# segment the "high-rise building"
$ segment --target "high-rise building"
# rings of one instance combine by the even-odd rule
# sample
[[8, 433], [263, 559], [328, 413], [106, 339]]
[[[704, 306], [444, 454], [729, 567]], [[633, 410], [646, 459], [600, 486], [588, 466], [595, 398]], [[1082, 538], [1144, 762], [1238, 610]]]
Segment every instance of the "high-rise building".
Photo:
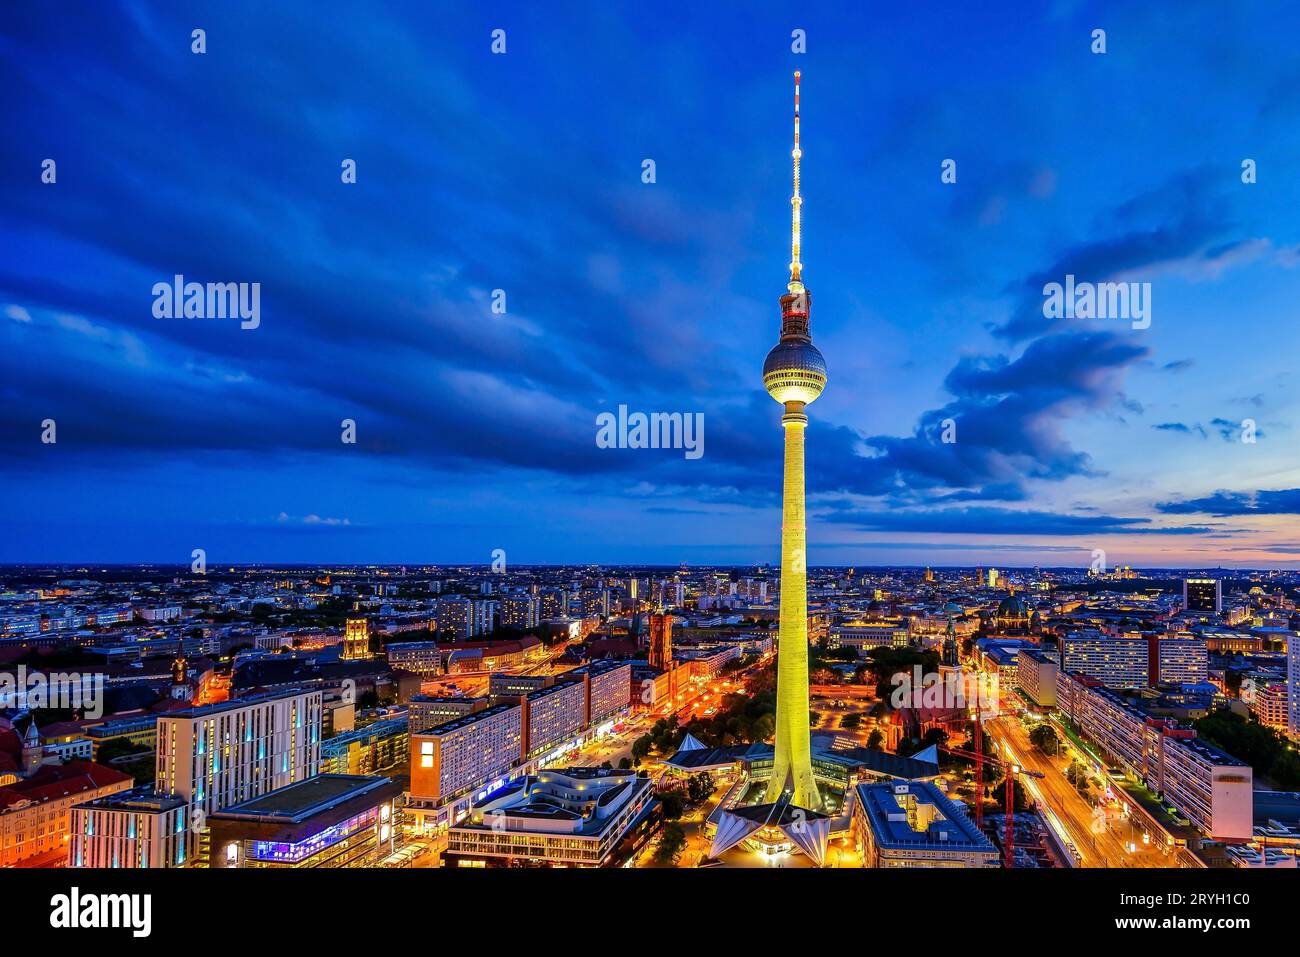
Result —
[[1149, 683], [1153, 686], [1163, 683], [1179, 683], [1192, 684], [1208, 681], [1208, 656], [1206, 642], [1202, 637], [1186, 635], [1181, 637], [1161, 636], [1155, 642], [1155, 658], [1151, 661], [1149, 649]]
[[480, 786], [498, 775], [502, 775], [519, 762], [523, 743], [522, 708], [516, 703], [504, 702], [488, 708], [410, 735], [412, 756], [410, 792], [414, 799], [435, 802], [441, 802]]
[[1185, 579], [1183, 583], [1183, 605], [1185, 610], [1190, 611], [1218, 614], [1222, 612], [1222, 584], [1220, 579]]
[[490, 705], [487, 697], [468, 697], [440, 698], [422, 694], [416, 694], [411, 697], [408, 703], [408, 727], [411, 732], [422, 731], [485, 709]]
[[1094, 631], [1066, 634], [1061, 640], [1061, 670], [1087, 676], [1113, 688], [1136, 688], [1148, 685], [1149, 640], [1144, 636], [1113, 636]]
[[649, 623], [650, 640], [648, 662], [651, 667], [661, 670], [667, 670], [672, 659], [672, 647], [671, 636], [673, 619], [671, 615], [660, 611], [650, 616]]
[[1251, 712], [1262, 725], [1289, 734], [1288, 716], [1289, 712], [1288, 702], [1289, 696], [1286, 682], [1262, 675], [1246, 677], [1241, 683], [1241, 699], [1249, 708]]
[[1300, 740], [1300, 640], [1292, 640], [1288, 642], [1287, 669], [1288, 733], [1291, 738]]
[[444, 664], [444, 653], [436, 641], [417, 641], [415, 642], [393, 642], [386, 645], [385, 650], [389, 667], [424, 675], [436, 675], [442, 672]]
[[552, 749], [572, 740], [585, 725], [588, 687], [584, 677], [570, 678], [566, 676], [550, 686], [532, 691], [521, 697], [523, 731], [520, 761], [540, 757]]
[[69, 865], [93, 867], [181, 867], [196, 861], [206, 837], [206, 815], [317, 775], [320, 765], [323, 692], [291, 689], [166, 713], [158, 718], [155, 784], [74, 807], [70, 820]]
[[586, 674], [587, 685], [585, 721], [589, 725], [598, 727], [603, 723], [612, 719], [628, 709], [631, 696], [631, 663], [627, 661], [599, 660], [575, 670], [569, 674]]
[[1138, 634], [1110, 635], [1093, 631], [1065, 635], [1061, 641], [1062, 648], [1061, 669], [1097, 679], [1107, 687], [1122, 688], [1154, 687], [1167, 683], [1198, 683], [1207, 680], [1207, 654], [1205, 638], [1187, 634], [1179, 636], [1154, 633], [1146, 635]]
[[807, 423], [806, 407], [820, 396], [827, 382], [825, 359], [811, 341], [809, 318], [811, 296], [801, 279], [800, 113], [799, 108], [800, 72], [795, 72], [795, 89], [791, 263], [787, 293], [781, 297], [782, 326], [778, 344], [769, 352], [764, 364], [763, 383], [770, 396], [783, 405], [784, 460], [776, 727], [774, 765], [765, 800], [775, 803], [792, 784], [792, 804], [803, 809], [818, 810], [822, 801], [812, 772], [809, 715], [804, 442]]
[[501, 601], [501, 624], [506, 627], [524, 630], [538, 627], [540, 620], [541, 602], [538, 597], [530, 594], [511, 594], [503, 597]]
[[1126, 698], [1099, 685], [1094, 679], [1060, 670], [1057, 681], [1057, 707], [1077, 732], [1101, 749], [1104, 755], [1119, 763], [1214, 840], [1249, 841], [1253, 832], [1253, 771], [1249, 765], [1196, 737], [1195, 730], [1178, 727], [1175, 720], [1147, 712], [1135, 699]]
[[464, 640], [490, 631], [493, 603], [482, 599], [475, 599], [459, 596], [439, 599], [437, 610], [437, 621], [440, 640]]
[[371, 657], [369, 642], [369, 633], [368, 622], [365, 618], [347, 619], [344, 641], [340, 657], [345, 660], [359, 660]]
[[1025, 649], [1019, 653], [1017, 667], [1017, 684], [1035, 704], [1045, 708], [1053, 708], [1056, 703], [1057, 676], [1060, 664], [1054, 654], [1038, 650]]
[[560, 617], [567, 613], [567, 594], [561, 589], [549, 589], [542, 592], [540, 596], [541, 601], [540, 614], [541, 619], [548, 619]]

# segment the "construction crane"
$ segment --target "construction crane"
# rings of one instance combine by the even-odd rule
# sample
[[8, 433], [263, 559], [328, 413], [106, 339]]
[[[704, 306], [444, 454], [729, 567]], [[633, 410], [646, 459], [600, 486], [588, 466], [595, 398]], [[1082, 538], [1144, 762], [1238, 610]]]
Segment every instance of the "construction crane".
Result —
[[1014, 780], [1016, 775], [1022, 774], [1038, 778], [1045, 777], [1042, 773], [1030, 770], [1016, 764], [989, 757], [983, 753], [982, 738], [982, 725], [977, 712], [976, 725], [976, 749], [975, 753], [940, 745], [938, 749], [953, 755], [973, 760], [976, 766], [975, 816], [977, 828], [982, 828], [983, 780], [983, 764], [988, 763], [1001, 767], [1007, 771], [1006, 786], [1004, 840], [1004, 867], [1011, 869], [1014, 865]]

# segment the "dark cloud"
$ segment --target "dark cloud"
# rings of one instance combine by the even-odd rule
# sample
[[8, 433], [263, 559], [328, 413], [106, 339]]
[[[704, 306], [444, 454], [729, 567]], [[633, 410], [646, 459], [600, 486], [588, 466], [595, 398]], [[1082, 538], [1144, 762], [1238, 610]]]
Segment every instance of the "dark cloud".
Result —
[[[774, 335], [785, 225], [750, 197], [768, 163], [778, 213], [786, 190], [785, 109], [772, 111], [765, 70], [731, 70], [722, 111], [691, 68], [662, 71], [665, 37], [638, 43], [629, 24], [584, 16], [606, 42], [586, 45], [581, 71], [523, 41], [496, 62], [464, 43], [478, 20], [455, 10], [432, 22], [411, 2], [354, 22], [309, 15], [301, 4], [208, 13], [209, 54], [190, 55], [186, 14], [133, 4], [93, 6], [72, 22], [15, 7], [0, 25], [0, 81], [12, 135], [0, 153], [0, 302], [23, 310], [24, 319], [0, 319], [0, 447], [9, 473], [168, 467], [223, 459], [257, 477], [290, 460], [357, 486], [361, 456], [389, 467], [383, 480], [418, 485], [434, 470], [512, 494], [520, 472], [580, 491], [649, 500], [651, 514], [691, 514], [690, 504], [772, 505], [781, 487], [779, 409], [756, 385], [763, 353]], [[1041, 284], [1070, 272], [1094, 281], [1167, 266], [1211, 272], [1258, 248], [1233, 233], [1214, 171], [1179, 176], [1108, 211], [1067, 251], [1049, 250], [1040, 269], [1015, 267], [1012, 313], [998, 335], [1022, 351], [964, 357], [947, 373], [938, 409], [897, 411], [904, 435], [868, 434], [813, 413], [808, 446], [810, 491], [877, 497], [906, 517], [927, 506], [970, 528], [1080, 528], [1078, 516], [952, 506], [1031, 501], [1033, 483], [1101, 475], [1090, 454], [1067, 439], [1068, 422], [1088, 414], [1141, 413], [1143, 403], [1123, 391], [1126, 369], [1148, 358], [1146, 340], [1126, 329], [1050, 328], [1041, 315]], [[1062, 201], [1048, 159], [963, 161], [963, 188], [943, 194], [949, 217], [918, 215], [908, 195], [905, 220], [928, 229], [916, 250], [965, 296], [979, 289], [945, 252], [1016, 213]], [[149, 288], [179, 272], [194, 280], [261, 281], [263, 322], [259, 330], [151, 317]], [[602, 450], [595, 446], [595, 416], [625, 403], [635, 411], [703, 412], [705, 457], [691, 462], [675, 451]], [[852, 110], [826, 108], [821, 121], [845, 127], [822, 140], [825, 223], [853, 225], [865, 189]], [[933, 149], [933, 111], [890, 105], [912, 131], [904, 151]], [[947, 78], [916, 102], [935, 105], [959, 133], [971, 111], [953, 105]], [[578, 37], [573, 25], [535, 13], [520, 35]], [[1099, 516], [1081, 533], [1146, 532], [1141, 520]], [[58, 190], [35, 183], [33, 156], [60, 156]], [[652, 151], [661, 163], [653, 189], [639, 183], [639, 161]], [[58, 420], [60, 445], [37, 446], [35, 422]], [[748, 273], [757, 260], [774, 282], [760, 303]], [[343, 187], [337, 162], [357, 158], [359, 183]], [[733, 30], [724, 40], [747, 58], [754, 39]], [[357, 446], [339, 443], [341, 419], [357, 420]], [[980, 12], [971, 21], [997, 38], [1006, 32]], [[509, 297], [505, 316], [488, 309], [495, 288]], [[1018, 105], [1031, 117], [1052, 86]], [[998, 143], [983, 121], [972, 128], [977, 142]], [[843, 304], [858, 277], [835, 290]], [[957, 441], [941, 441], [949, 419]]]
[[958, 534], [1083, 536], [1169, 534], [1203, 534], [1212, 530], [1204, 527], [1152, 527], [1150, 519], [1097, 515], [1075, 515], [1036, 510], [1017, 510], [981, 507], [954, 509], [929, 509], [921, 511], [895, 510], [877, 511], [847, 507], [819, 516], [822, 521], [852, 525], [868, 531], [953, 533]]
[[1208, 437], [1206, 430], [1200, 424], [1190, 425], [1179, 422], [1165, 422], [1152, 425], [1152, 429], [1190, 435], [1193, 434], [1199, 435], [1203, 440]]
[[1219, 170], [1206, 169], [1177, 175], [1155, 188], [1113, 207], [1098, 226], [1099, 235], [1080, 242], [1060, 254], [1051, 264], [1009, 289], [1015, 298], [1012, 317], [992, 331], [1014, 343], [1039, 335], [1074, 320], [1044, 317], [1044, 285], [1065, 282], [1067, 274], [1075, 276], [1077, 281], [1090, 283], [1134, 281], [1135, 275], [1172, 267], [1204, 272], [1220, 267], [1251, 240], [1222, 241], [1231, 226], [1222, 194], [1223, 178]]
[[1219, 490], [1209, 496], [1184, 500], [1164, 502], [1156, 505], [1157, 510], [1166, 514], [1206, 514], [1218, 517], [1265, 515], [1300, 514], [1300, 488], [1243, 492]]
[[[1004, 355], [963, 358], [947, 376], [944, 385], [956, 398], [942, 407], [925, 413], [910, 437], [875, 435], [863, 440], [873, 454], [863, 457], [837, 487], [862, 494], [897, 495], [905, 491], [943, 495], [953, 490], [979, 490], [978, 498], [1022, 499], [1025, 479], [1054, 480], [1097, 474], [1087, 453], [1073, 448], [1060, 430], [1064, 421], [1085, 411], [1096, 410], [1123, 399], [1118, 384], [1122, 371], [1148, 354], [1147, 348], [1112, 332], [1069, 332], [1047, 336], [1033, 342], [1014, 361]], [[955, 434], [955, 441], [944, 442], [945, 433]]]

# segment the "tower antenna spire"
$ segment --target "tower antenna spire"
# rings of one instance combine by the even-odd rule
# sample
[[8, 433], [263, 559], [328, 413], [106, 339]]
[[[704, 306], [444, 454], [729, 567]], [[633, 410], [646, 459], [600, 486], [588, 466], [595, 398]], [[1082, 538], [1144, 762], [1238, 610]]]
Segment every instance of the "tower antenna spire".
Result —
[[801, 273], [802, 265], [800, 260], [801, 230], [800, 161], [801, 157], [800, 138], [800, 71], [794, 71], [795, 86], [794, 95], [794, 136], [792, 153], [793, 167], [792, 226], [790, 275], [791, 273], [790, 289], [793, 293], [801, 284]]

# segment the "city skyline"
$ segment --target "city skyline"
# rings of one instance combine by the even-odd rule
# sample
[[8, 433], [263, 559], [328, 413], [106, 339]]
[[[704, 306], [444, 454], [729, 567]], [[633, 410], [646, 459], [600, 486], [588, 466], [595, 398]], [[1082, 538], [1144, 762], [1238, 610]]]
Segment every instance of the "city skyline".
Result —
[[[0, 178], [0, 447], [0, 562], [184, 562], [195, 547], [217, 563], [485, 563], [501, 548], [512, 564], [777, 564], [779, 417], [753, 381], [775, 313], [768, 292], [785, 255], [785, 81], [798, 68], [817, 93], [803, 135], [817, 155], [803, 237], [819, 299], [819, 339], [838, 375], [808, 431], [810, 565], [1088, 566], [1100, 548], [1109, 566], [1297, 568], [1300, 485], [1291, 424], [1300, 402], [1291, 361], [1300, 336], [1291, 322], [1300, 237], [1284, 212], [1300, 199], [1292, 173], [1300, 139], [1289, 95], [1285, 39], [1298, 14], [1276, 4], [1101, 11], [1065, 3], [1046, 13], [947, 7], [942, 28], [896, 12], [832, 14], [761, 6], [741, 24], [724, 11], [697, 11], [669, 27], [642, 13], [563, 14], [508, 7], [497, 20], [454, 8], [431, 24], [373, 17], [360, 24], [306, 19], [294, 7], [264, 13], [254, 31], [239, 12], [204, 12], [208, 52], [193, 56], [187, 17], [127, 3], [90, 11], [70, 28], [16, 9], [0, 14], [0, 73], [12, 128]], [[260, 282], [261, 325], [155, 318], [150, 290], [178, 275], [202, 282]], [[1151, 283], [1150, 325], [1045, 318], [1043, 286], [1069, 278]], [[704, 415], [704, 454], [599, 447], [596, 417], [619, 408]], [[57, 183], [40, 182], [45, 158], [58, 160]], [[66, 64], [67, 83], [44, 83], [51, 65]], [[1089, 48], [1096, 27], [1108, 31], [1104, 56]], [[355, 421], [356, 445], [339, 441], [342, 420]], [[57, 443], [41, 443], [44, 419], [57, 421]], [[1257, 423], [1256, 443], [1239, 441], [1244, 419]], [[496, 27], [507, 31], [504, 56], [490, 50]], [[356, 183], [339, 181], [344, 160], [356, 160]], [[1258, 182], [1242, 182], [1243, 160], [1257, 163]], [[792, 52], [793, 29], [806, 31], [806, 53]], [[1216, 115], [1211, 126], [1170, 102]]]
[[[873, 6], [829, 2], [662, 5], [391, 0], [380, 5], [100, 2], [0, 5], [0, 683], [0, 870], [12, 870], [20, 940], [71, 931], [178, 946], [195, 935], [374, 950], [449, 890], [433, 933], [483, 927], [462, 903], [490, 905], [508, 931], [578, 930], [586, 943], [669, 929], [738, 939], [734, 906], [682, 900], [680, 880], [760, 881], [759, 897], [783, 902], [789, 880], [816, 880], [829, 916], [882, 904], [893, 923], [913, 928], [996, 887], [1019, 906], [976, 923], [1028, 941], [1158, 929], [1232, 935], [1285, 922], [1286, 873], [1300, 869], [1300, 324], [1299, 6], [1279, 0], [1073, 0]], [[295, 885], [279, 904], [258, 891], [268, 879]], [[520, 881], [572, 892], [517, 894]]]

